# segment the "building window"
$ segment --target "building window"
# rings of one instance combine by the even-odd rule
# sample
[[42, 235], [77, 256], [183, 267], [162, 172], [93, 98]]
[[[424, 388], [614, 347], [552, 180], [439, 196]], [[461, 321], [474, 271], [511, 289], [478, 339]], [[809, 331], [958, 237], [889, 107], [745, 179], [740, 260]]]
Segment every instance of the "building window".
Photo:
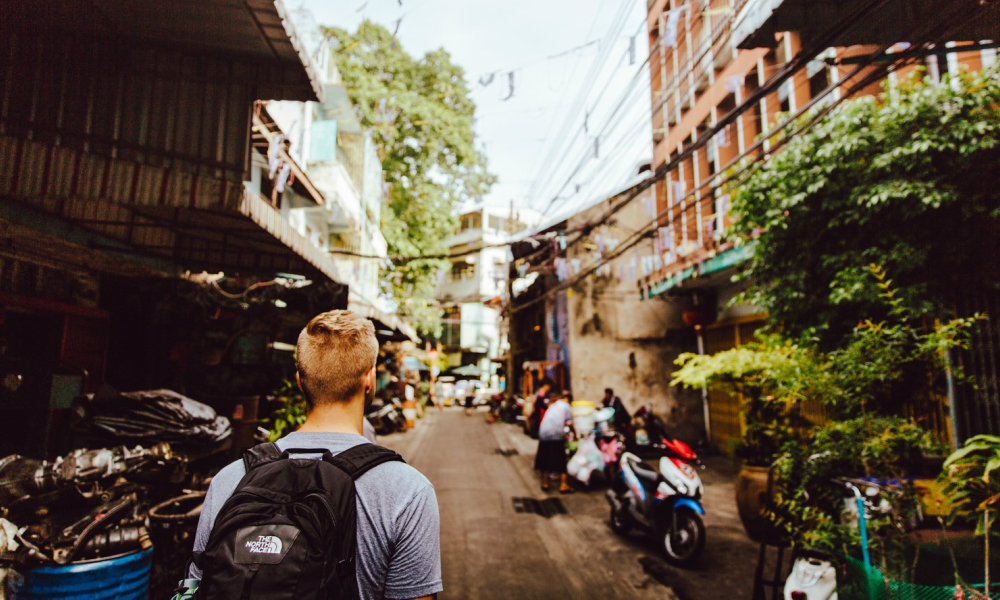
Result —
[[475, 265], [462, 262], [457, 262], [452, 264], [451, 275], [452, 281], [464, 281], [472, 279], [475, 275]]
[[828, 67], [820, 61], [813, 61], [807, 64], [807, 72], [809, 83], [810, 99], [818, 97], [830, 84], [830, 72]]
[[794, 91], [794, 78], [789, 78], [779, 86], [778, 94], [780, 105], [780, 111], [787, 114], [791, 109], [791, 98]]
[[471, 230], [480, 229], [482, 222], [482, 215], [478, 214], [472, 214], [461, 217], [458, 231], [455, 233], [459, 234]]
[[489, 229], [501, 232], [506, 231], [508, 225], [507, 220], [502, 217], [491, 215], [488, 217]]

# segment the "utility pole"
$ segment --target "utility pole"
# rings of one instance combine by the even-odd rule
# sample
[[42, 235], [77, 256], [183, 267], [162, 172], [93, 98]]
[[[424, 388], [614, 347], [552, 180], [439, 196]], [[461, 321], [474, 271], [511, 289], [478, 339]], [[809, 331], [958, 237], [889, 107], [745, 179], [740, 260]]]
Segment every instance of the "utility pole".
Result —
[[[510, 271], [514, 268], [513, 262], [508, 262], [506, 267], [506, 312], [508, 347], [506, 398], [513, 399], [516, 379], [515, 372], [515, 351], [516, 343], [513, 319], [513, 278]], [[514, 200], [510, 199], [510, 212], [507, 226], [508, 232], [508, 240], [510, 244], [515, 231], [514, 219], [515, 213]], [[512, 244], [509, 251], [513, 260]]]

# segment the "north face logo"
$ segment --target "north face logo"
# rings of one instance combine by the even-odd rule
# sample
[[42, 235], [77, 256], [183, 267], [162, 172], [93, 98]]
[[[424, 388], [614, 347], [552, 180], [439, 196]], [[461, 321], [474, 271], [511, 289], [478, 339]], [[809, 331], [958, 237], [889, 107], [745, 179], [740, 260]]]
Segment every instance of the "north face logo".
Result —
[[245, 545], [252, 554], [281, 554], [282, 550], [282, 542], [280, 538], [276, 536], [261, 535], [255, 540], [248, 540]]
[[295, 545], [300, 533], [298, 529], [291, 525], [260, 525], [241, 528], [238, 532], [238, 540], [234, 549], [234, 559], [237, 564], [279, 564]]

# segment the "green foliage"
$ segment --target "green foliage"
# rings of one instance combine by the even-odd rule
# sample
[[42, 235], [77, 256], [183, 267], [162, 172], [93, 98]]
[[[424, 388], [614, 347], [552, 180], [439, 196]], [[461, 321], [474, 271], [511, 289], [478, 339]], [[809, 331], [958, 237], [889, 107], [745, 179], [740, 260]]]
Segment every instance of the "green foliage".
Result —
[[307, 417], [307, 403], [295, 380], [285, 380], [282, 385], [275, 393], [282, 404], [280, 408], [276, 409], [265, 422], [269, 426], [271, 431], [269, 441], [274, 442], [301, 427]]
[[823, 401], [832, 418], [845, 418], [870, 408], [883, 414], [897, 414], [902, 400], [915, 394], [933, 392], [934, 379], [929, 374], [942, 373], [947, 366], [945, 360], [946, 352], [952, 349], [965, 348], [977, 323], [986, 318], [979, 314], [966, 318], [957, 318], [930, 327], [917, 311], [904, 301], [899, 290], [878, 264], [868, 267], [871, 284], [878, 294], [873, 300], [874, 309], [886, 316], [881, 320], [865, 319], [858, 324], [845, 345], [828, 353], [827, 381], [823, 388], [826, 393]]
[[[791, 441], [784, 446], [779, 462], [777, 503], [770, 516], [797, 543], [845, 554], [861, 542], [855, 527], [842, 521], [844, 491], [831, 482], [841, 476], [900, 482], [922, 469], [926, 457], [942, 454], [945, 447], [922, 427], [898, 416], [900, 391], [915, 393], [909, 379], [916, 379], [928, 394], [944, 368], [943, 352], [965, 346], [970, 332], [980, 318], [955, 319], [937, 327], [926, 327], [916, 311], [902, 300], [895, 286], [879, 266], [869, 266], [870, 283], [862, 280], [861, 285], [871, 285], [877, 293], [873, 300], [885, 319], [860, 321], [846, 344], [828, 353], [821, 353], [819, 376], [813, 388], [831, 420], [813, 431], [802, 443]], [[869, 529], [877, 533], [869, 542], [882, 560], [884, 570], [902, 577], [908, 567], [903, 563], [903, 534], [918, 510], [918, 500], [911, 485], [888, 485], [887, 509], [870, 515]]]
[[816, 354], [804, 348], [783, 341], [776, 337], [764, 337], [761, 342], [749, 344], [712, 355], [681, 354], [675, 362], [680, 368], [675, 371], [672, 384], [691, 388], [712, 387], [736, 394], [740, 397], [745, 420], [744, 435], [734, 448], [734, 453], [749, 465], [766, 466], [772, 462], [785, 442], [798, 436], [810, 425], [801, 415], [800, 408], [802, 402], [815, 392], [816, 383], [823, 380], [820, 363]]
[[[464, 74], [444, 49], [434, 50], [417, 59], [405, 51], [388, 29], [366, 20], [354, 34], [335, 27], [327, 31], [341, 43], [334, 58], [364, 127], [372, 129], [380, 151], [386, 180], [391, 186], [390, 197], [383, 214], [383, 230], [391, 254], [407, 256], [438, 255], [448, 252], [443, 242], [457, 227], [455, 210], [462, 201], [479, 198], [489, 190], [496, 178], [487, 171], [485, 156], [473, 146], [473, 118], [475, 109]], [[384, 279], [384, 289], [396, 298], [401, 312], [411, 316], [422, 333], [434, 333], [441, 314], [432, 304], [437, 272], [449, 264], [439, 259], [412, 260], [398, 265]]]
[[751, 299], [766, 310], [788, 336], [813, 339], [826, 349], [837, 347], [853, 335], [854, 326], [865, 317], [878, 321], [889, 314], [880, 286], [867, 275], [868, 264], [881, 264], [896, 277], [896, 299], [920, 318], [947, 314], [955, 289], [983, 278], [981, 256], [997, 253], [995, 229], [1000, 211], [1000, 188], [993, 183], [1000, 158], [1000, 70], [993, 68], [978, 73], [946, 77], [939, 85], [914, 77], [877, 97], [863, 97], [845, 103], [805, 133], [794, 137], [732, 192], [733, 236], [745, 240], [759, 234], [754, 256], [742, 275], [751, 282]]
[[[964, 446], [949, 456], [945, 463], [939, 479], [944, 483], [943, 493], [948, 500], [951, 511], [949, 517], [950, 522], [974, 512], [983, 513], [1000, 509], [1000, 436], [980, 435], [967, 440]], [[978, 533], [983, 534], [987, 522], [983, 519], [977, 519]], [[990, 521], [995, 520], [995, 515]]]
[[[971, 332], [983, 316], [955, 319], [936, 327], [927, 327], [916, 311], [901, 299], [897, 289], [881, 267], [870, 264], [866, 279], [858, 282], [875, 290], [874, 305], [886, 317], [878, 322], [867, 318], [857, 324], [851, 336], [838, 348], [824, 353], [808, 339], [795, 343], [776, 335], [762, 336], [761, 341], [710, 355], [682, 354], [675, 362], [680, 368], [675, 371], [672, 384], [692, 388], [710, 387], [740, 395], [745, 422], [744, 436], [736, 448], [736, 454], [748, 464], [760, 466], [770, 465], [789, 441], [802, 439], [811, 424], [801, 414], [802, 405], [808, 398], [823, 406], [827, 417], [835, 421], [828, 428], [838, 428], [838, 421], [864, 415], [894, 415], [901, 411], [901, 400], [915, 393], [931, 393], [937, 380], [934, 376], [945, 369], [944, 354], [949, 349], [966, 347]], [[900, 434], [901, 430], [889, 429], [890, 436]]]
[[[919, 471], [925, 459], [942, 451], [942, 445], [926, 431], [904, 418], [864, 415], [846, 421], [834, 422], [816, 429], [805, 444], [788, 443], [778, 463], [776, 478], [778, 482], [775, 501], [768, 515], [796, 546], [821, 549], [843, 556], [855, 554], [862, 543], [856, 521], [845, 509], [845, 498], [849, 498], [849, 491], [837, 481], [845, 477], [887, 482], [903, 482], [907, 476]], [[870, 552], [881, 560], [883, 570], [898, 578], [908, 578], [904, 547], [904, 535], [919, 512], [919, 502], [912, 485], [893, 483], [882, 488], [879, 502], [867, 511]]]

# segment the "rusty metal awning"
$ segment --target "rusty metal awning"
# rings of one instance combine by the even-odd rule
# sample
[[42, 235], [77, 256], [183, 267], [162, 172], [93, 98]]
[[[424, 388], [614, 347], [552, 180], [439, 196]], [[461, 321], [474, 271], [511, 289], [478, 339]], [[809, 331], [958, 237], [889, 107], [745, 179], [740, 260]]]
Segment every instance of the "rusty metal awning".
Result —
[[36, 213], [96, 235], [86, 241], [87, 248], [124, 255], [131, 253], [190, 270], [217, 270], [250, 274], [296, 273], [310, 277], [324, 277], [343, 282], [332, 256], [315, 246], [291, 226], [268, 201], [247, 190], [242, 184], [167, 168], [89, 154], [70, 148], [53, 148], [45, 144], [0, 136], [0, 200], [10, 210], [23, 207], [18, 223], [44, 230], [51, 227], [30, 214]]

